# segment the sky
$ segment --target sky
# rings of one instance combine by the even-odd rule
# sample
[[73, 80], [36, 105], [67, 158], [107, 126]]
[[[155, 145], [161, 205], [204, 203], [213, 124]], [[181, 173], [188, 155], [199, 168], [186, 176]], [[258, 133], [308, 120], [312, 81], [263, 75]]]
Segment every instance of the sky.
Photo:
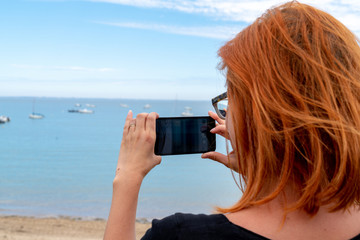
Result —
[[[263, 13], [267, 9], [285, 2], [273, 0], [232, 1], [210, 0], [144, 0], [0, 0], [0, 96], [27, 96], [50, 97], [160, 99], [208, 100], [225, 91], [225, 78], [223, 73], [217, 69], [220, 60], [217, 54], [219, 48]], [[301, 2], [315, 6], [333, 15], [360, 37], [360, 0], [314, 0]]]

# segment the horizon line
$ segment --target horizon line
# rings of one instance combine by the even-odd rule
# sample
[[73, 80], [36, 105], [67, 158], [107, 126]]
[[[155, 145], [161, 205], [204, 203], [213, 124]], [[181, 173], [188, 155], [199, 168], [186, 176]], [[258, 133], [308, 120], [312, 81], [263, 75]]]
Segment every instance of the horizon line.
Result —
[[180, 98], [182, 99], [176, 98], [172, 99], [168, 98], [164, 99], [154, 98], [127, 98], [113, 97], [115, 98], [107, 97], [73, 97], [53, 96], [1, 96], [0, 94], [0, 98], [47, 98], [74, 99], [92, 99], [111, 100], [141, 100], [160, 101], [207, 101], [211, 102], [211, 99], [186, 99]]

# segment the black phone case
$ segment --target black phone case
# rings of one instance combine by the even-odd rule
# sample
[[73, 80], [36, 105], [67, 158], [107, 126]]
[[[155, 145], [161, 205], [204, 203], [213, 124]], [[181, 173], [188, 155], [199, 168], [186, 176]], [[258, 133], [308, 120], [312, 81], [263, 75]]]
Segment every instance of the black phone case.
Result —
[[[215, 120], [207, 116], [202, 116], [198, 117], [171, 117], [161, 118], [157, 119], [156, 126], [156, 134], [157, 134], [154, 152], [157, 155], [170, 155], [191, 154], [202, 153], [210, 151], [215, 151], [216, 147], [216, 138], [215, 134], [210, 133], [210, 130], [215, 127]], [[169, 130], [166, 126], [164, 128], [164, 121], [168, 123], [172, 122], [173, 125], [175, 121], [182, 124], [181, 125], [183, 129], [181, 132], [181, 127], [173, 127], [171, 133], [170, 133], [164, 129]], [[181, 140], [178, 139], [174, 141], [170, 140], [175, 137], [176, 138], [180, 138]], [[206, 123], [199, 124], [200, 121], [205, 121], [206, 119]], [[197, 131], [197, 127], [200, 127], [199, 131]], [[201, 141], [201, 145], [197, 143]], [[168, 150], [170, 146], [171, 150]]]

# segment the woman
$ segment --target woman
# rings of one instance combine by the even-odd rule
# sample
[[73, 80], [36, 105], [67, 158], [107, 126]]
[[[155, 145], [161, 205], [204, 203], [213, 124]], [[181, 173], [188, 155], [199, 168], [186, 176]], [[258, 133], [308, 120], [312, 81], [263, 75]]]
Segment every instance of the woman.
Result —
[[[229, 139], [234, 151], [227, 156], [214, 152], [205, 153], [202, 157], [215, 160], [236, 171], [241, 175], [243, 195], [235, 205], [229, 208], [219, 208], [219, 214], [205, 215], [176, 214], [161, 220], [154, 220], [152, 227], [142, 239], [352, 239], [360, 239], [360, 61], [360, 49], [356, 37], [338, 21], [328, 14], [309, 6], [294, 1], [269, 10], [219, 50], [219, 54], [222, 59], [222, 68], [226, 70], [229, 107], [226, 112], [225, 123], [221, 118], [225, 112], [209, 113], [219, 124], [211, 131]], [[161, 158], [153, 153], [155, 138], [155, 123], [157, 113], [140, 114], [134, 119], [130, 111], [126, 120], [114, 185], [113, 199], [104, 239], [134, 239], [135, 217], [138, 193], [142, 180], [151, 169], [161, 162]]]

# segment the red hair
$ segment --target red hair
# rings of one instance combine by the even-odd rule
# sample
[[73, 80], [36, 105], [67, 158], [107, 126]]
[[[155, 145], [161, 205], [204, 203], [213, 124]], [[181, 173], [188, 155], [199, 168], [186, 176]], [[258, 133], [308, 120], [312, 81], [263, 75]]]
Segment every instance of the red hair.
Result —
[[248, 207], [265, 203], [270, 201], [284, 192], [285, 187], [291, 186], [296, 194], [296, 200], [284, 208], [285, 212], [296, 210], [302, 210], [314, 216], [322, 205], [330, 205], [330, 211], [345, 210], [359, 203], [360, 199], [360, 55], [359, 42], [355, 35], [331, 15], [310, 6], [296, 2], [290, 2], [269, 10], [220, 49], [218, 54], [222, 59], [222, 69], [227, 70], [227, 79], [229, 102], [236, 141], [232, 143], [235, 150], [244, 187], [241, 199], [232, 208], [221, 208], [220, 212], [235, 212]]

